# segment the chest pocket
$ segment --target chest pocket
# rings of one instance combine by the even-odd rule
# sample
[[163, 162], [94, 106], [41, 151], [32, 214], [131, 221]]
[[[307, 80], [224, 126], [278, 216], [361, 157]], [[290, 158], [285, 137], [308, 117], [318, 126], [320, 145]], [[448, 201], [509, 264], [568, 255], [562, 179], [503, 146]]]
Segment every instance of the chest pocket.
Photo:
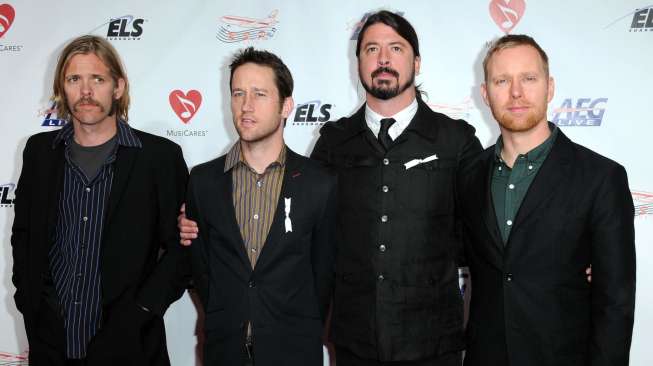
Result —
[[338, 184], [340, 201], [342, 207], [348, 207], [360, 209], [372, 204], [378, 199], [374, 188], [380, 185], [380, 168], [382, 164], [382, 159], [377, 157], [360, 155], [334, 155], [329, 162], [338, 170], [339, 182]]
[[456, 166], [456, 160], [452, 159], [439, 159], [430, 162], [419, 164], [408, 169], [402, 165], [401, 170], [397, 175], [397, 185], [396, 190], [399, 194], [396, 198], [403, 208], [418, 215], [441, 215], [452, 214], [454, 209], [454, 190]]

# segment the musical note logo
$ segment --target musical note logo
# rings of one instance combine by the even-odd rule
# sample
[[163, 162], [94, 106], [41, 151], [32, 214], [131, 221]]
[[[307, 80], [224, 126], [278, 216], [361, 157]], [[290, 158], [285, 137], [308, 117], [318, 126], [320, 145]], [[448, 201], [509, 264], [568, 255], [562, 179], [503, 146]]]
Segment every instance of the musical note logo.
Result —
[[489, 6], [490, 14], [493, 20], [502, 31], [507, 34], [517, 25], [522, 18], [525, 11], [525, 4], [524, 0], [491, 0]]
[[180, 90], [173, 90], [169, 95], [169, 101], [173, 110], [183, 123], [188, 123], [196, 113], [201, 105], [202, 97], [200, 93], [196, 90], [191, 90], [185, 93]]
[[2, 4], [0, 7], [0, 38], [7, 32], [13, 23], [15, 16], [15, 11], [11, 5], [7, 4]]

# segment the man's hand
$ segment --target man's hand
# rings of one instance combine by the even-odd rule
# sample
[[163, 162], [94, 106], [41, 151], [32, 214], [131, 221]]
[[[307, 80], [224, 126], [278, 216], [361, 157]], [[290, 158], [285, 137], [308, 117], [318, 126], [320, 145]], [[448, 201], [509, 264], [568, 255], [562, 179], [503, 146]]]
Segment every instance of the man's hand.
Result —
[[180, 232], [180, 244], [186, 246], [190, 246], [193, 239], [197, 238], [198, 229], [197, 222], [187, 219], [185, 213], [185, 204], [181, 204], [180, 213], [177, 220], [178, 222], [178, 228]]

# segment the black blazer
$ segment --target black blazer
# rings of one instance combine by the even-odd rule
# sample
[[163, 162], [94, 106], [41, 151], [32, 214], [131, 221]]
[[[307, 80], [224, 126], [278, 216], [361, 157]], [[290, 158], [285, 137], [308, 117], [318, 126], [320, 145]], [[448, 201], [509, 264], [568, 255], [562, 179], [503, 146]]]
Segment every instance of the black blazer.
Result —
[[[92, 364], [123, 365], [169, 365], [165, 342], [165, 333], [162, 316], [169, 305], [180, 297], [187, 281], [182, 277], [187, 260], [185, 250], [178, 244], [179, 236], [176, 226], [176, 217], [184, 196], [188, 171], [179, 146], [163, 138], [133, 130], [141, 141], [142, 148], [118, 146], [112, 186], [108, 203], [101, 246], [101, 272], [103, 313], [102, 328], [90, 342], [87, 357]], [[64, 147], [61, 143], [53, 151], [52, 144], [59, 130], [37, 134], [29, 138], [23, 153], [23, 166], [16, 191], [15, 212], [11, 241], [14, 261], [12, 281], [16, 287], [15, 301], [24, 318], [28, 340], [47, 323], [53, 324], [54, 342], [64, 341], [63, 319], [42, 319], [47, 315], [56, 313], [42, 311], [42, 293], [49, 269], [48, 255], [57, 221], [56, 215], [60, 192], [63, 188]], [[139, 309], [137, 303], [152, 310], [149, 314]]]
[[[463, 203], [466, 220], [472, 239], [467, 247], [472, 280], [472, 294], [465, 365], [527, 365], [531, 366], [594, 365], [627, 365], [634, 318], [635, 281], [634, 208], [624, 168], [616, 163], [572, 142], [560, 130], [558, 136], [545, 162], [532, 183], [516, 217], [505, 248], [497, 226], [490, 190], [494, 147], [488, 148], [470, 169]], [[586, 281], [584, 271], [591, 263], [593, 272], [591, 284]]]
[[[322, 365], [322, 332], [332, 290], [333, 276], [336, 179], [317, 163], [288, 150], [284, 177], [274, 219], [264, 246], [254, 270], [250, 264], [235, 216], [232, 195], [232, 171], [224, 172], [225, 156], [195, 167], [191, 172], [187, 197], [187, 216], [198, 223], [199, 237], [191, 244], [193, 277], [206, 314], [205, 323], [206, 342], [204, 363], [208, 365], [236, 365], [242, 363], [245, 322], [252, 321], [256, 365], [296, 365], [301, 366]], [[291, 212], [292, 232], [285, 232], [284, 198], [291, 198]]]
[[[463, 303], [458, 284], [457, 257], [463, 246], [458, 231], [459, 225], [457, 201], [458, 177], [461, 167], [483, 151], [472, 126], [461, 120], [454, 120], [433, 111], [419, 99], [417, 113], [407, 127], [385, 152], [365, 123], [365, 105], [350, 117], [325, 124], [311, 156], [337, 171], [339, 183], [338, 250], [334, 302], [330, 336], [332, 341], [361, 357], [385, 362], [418, 360], [462, 350], [464, 346], [463, 317]], [[428, 157], [433, 159], [407, 169], [404, 163]]]

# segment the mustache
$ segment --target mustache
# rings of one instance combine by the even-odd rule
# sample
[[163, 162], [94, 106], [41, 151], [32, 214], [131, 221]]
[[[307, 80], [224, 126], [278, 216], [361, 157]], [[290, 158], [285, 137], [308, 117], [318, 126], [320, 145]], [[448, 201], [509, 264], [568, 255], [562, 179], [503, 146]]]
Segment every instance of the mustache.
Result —
[[379, 74], [383, 73], [387, 73], [392, 75], [396, 78], [399, 78], [399, 73], [395, 70], [389, 67], [379, 67], [371, 73], [371, 77], [374, 78], [378, 76]]
[[90, 97], [82, 97], [76, 102], [75, 102], [74, 106], [75, 108], [83, 104], [89, 105], [100, 106], [101, 106], [99, 102]]

